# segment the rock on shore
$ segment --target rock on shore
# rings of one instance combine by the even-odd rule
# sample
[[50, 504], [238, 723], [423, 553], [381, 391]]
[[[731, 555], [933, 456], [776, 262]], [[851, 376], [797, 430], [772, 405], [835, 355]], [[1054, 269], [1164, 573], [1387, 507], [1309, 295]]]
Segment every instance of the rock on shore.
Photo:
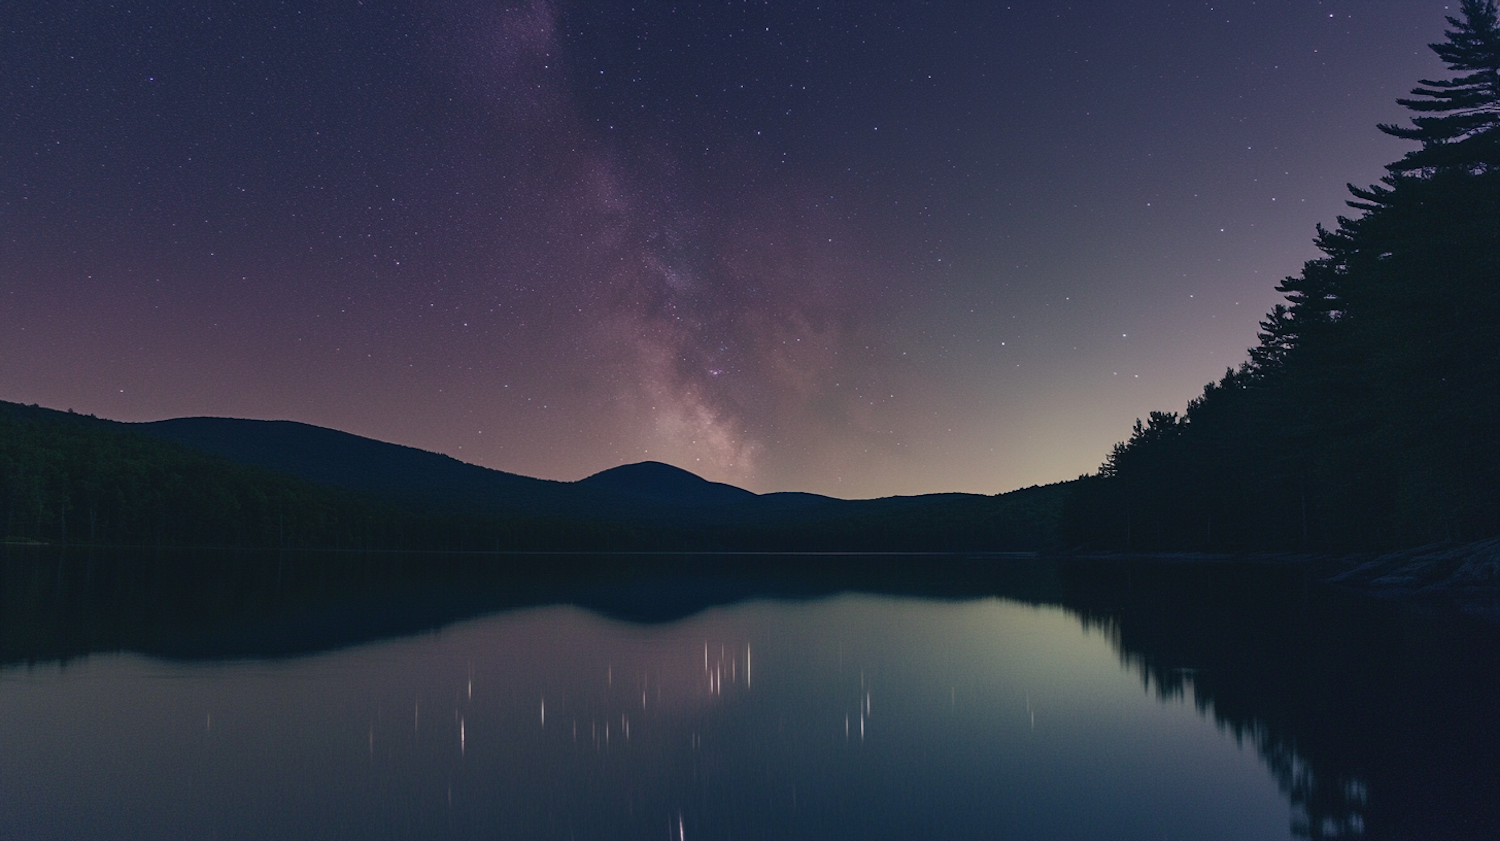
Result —
[[1466, 544], [1439, 543], [1362, 559], [1352, 568], [1331, 577], [1329, 582], [1386, 597], [1447, 602], [1464, 614], [1500, 623], [1500, 537]]

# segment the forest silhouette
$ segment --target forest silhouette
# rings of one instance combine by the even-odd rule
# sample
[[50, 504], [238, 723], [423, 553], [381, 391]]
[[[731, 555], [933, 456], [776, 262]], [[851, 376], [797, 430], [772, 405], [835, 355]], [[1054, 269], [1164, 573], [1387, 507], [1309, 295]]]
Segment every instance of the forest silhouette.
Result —
[[1443, 42], [1430, 45], [1453, 75], [1424, 81], [1399, 103], [1413, 112], [1411, 126], [1379, 125], [1381, 132], [1421, 144], [1389, 166], [1379, 185], [1350, 188], [1355, 214], [1316, 234], [1320, 256], [1276, 288], [1287, 298], [1267, 315], [1249, 359], [1191, 401], [1184, 412], [1152, 412], [1108, 457], [1096, 475], [1082, 477], [1067, 500], [1060, 532], [1065, 544], [1127, 550], [1369, 550], [1483, 538], [1500, 533], [1500, 216], [1500, 32], [1493, 0], [1464, 0]]

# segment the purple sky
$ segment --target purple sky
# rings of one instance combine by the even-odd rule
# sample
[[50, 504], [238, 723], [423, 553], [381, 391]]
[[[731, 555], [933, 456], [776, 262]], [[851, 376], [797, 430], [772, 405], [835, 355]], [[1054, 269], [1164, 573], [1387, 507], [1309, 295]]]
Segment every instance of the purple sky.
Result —
[[572, 480], [617, 464], [656, 458], [757, 491], [806, 490], [853, 498], [953, 490], [992, 493], [1087, 473], [1151, 409], [1176, 410], [1245, 355], [1280, 280], [1313, 256], [1314, 225], [1344, 213], [1345, 183], [1370, 184], [1407, 147], [1373, 128], [1406, 116], [1394, 99], [1442, 69], [1425, 45], [1441, 38], [1448, 4], [1438, 2], [802, 3], [573, 3], [160, 4], [139, 8], [20, 1], [0, 11], [0, 398], [136, 421], [193, 415], [294, 419], [440, 452], [524, 475]]

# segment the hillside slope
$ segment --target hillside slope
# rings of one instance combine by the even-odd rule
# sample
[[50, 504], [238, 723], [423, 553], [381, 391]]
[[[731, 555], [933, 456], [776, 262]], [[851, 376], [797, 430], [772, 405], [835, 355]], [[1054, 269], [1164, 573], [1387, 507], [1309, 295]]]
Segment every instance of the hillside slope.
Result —
[[464, 463], [450, 457], [296, 422], [194, 417], [134, 425], [0, 401], [0, 522], [9, 538], [50, 542], [146, 543], [192, 545], [436, 549], [500, 549], [862, 551], [1034, 550], [1055, 544], [1056, 523], [1069, 487], [1062, 484], [997, 495], [943, 494], [845, 501], [806, 493], [757, 494], [657, 462], [622, 465], [572, 483], [535, 479]]

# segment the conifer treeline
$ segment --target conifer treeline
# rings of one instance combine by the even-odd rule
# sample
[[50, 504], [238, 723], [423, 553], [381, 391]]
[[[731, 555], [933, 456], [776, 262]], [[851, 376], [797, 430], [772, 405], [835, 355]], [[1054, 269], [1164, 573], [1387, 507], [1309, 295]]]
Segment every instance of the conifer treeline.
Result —
[[1454, 76], [1425, 81], [1400, 103], [1415, 113], [1410, 127], [1380, 125], [1381, 131], [1422, 145], [1388, 167], [1381, 184], [1362, 189], [1350, 185], [1357, 216], [1339, 218], [1336, 230], [1317, 229], [1316, 244], [1323, 254], [1277, 288], [1287, 299], [1268, 314], [1248, 361], [1191, 401], [1185, 413], [1155, 412], [1109, 455], [1098, 473], [1080, 480], [1064, 513], [1060, 536], [1069, 544], [1140, 550], [1363, 549], [1480, 538], [1500, 533], [1500, 29], [1493, 0], [1464, 0], [1444, 43], [1431, 45]]

